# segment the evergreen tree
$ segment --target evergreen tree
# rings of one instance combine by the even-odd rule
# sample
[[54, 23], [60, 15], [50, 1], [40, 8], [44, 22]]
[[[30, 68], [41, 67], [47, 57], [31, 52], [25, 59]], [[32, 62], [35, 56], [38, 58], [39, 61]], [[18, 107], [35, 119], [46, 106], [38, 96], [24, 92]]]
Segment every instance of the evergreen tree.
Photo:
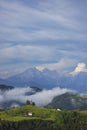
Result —
[[26, 102], [26, 105], [31, 105], [31, 103], [28, 99]]

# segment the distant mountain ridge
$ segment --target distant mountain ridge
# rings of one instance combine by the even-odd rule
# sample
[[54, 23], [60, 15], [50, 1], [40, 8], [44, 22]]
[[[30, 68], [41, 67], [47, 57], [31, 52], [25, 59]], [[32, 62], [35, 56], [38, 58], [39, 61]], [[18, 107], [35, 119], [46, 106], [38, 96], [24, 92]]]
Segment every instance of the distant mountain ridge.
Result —
[[0, 84], [5, 84], [18, 87], [33, 86], [38, 86], [38, 87], [43, 89], [44, 88], [49, 89], [55, 87], [66, 88], [73, 89], [79, 92], [87, 93], [87, 72], [81, 72], [78, 74], [74, 76], [69, 74], [60, 73], [55, 70], [50, 70], [45, 68], [43, 71], [39, 71], [38, 69], [34, 68], [30, 68], [25, 71], [21, 73], [14, 76], [10, 77], [6, 79], [0, 79]]
[[0, 80], [0, 83], [4, 83], [9, 85], [13, 85], [17, 87], [32, 86], [39, 86], [41, 88], [51, 88], [57, 84], [57, 78], [56, 78], [58, 75], [56, 71], [51, 71], [47, 69], [42, 70], [44, 71], [39, 71], [38, 69], [34, 68], [30, 68], [25, 71], [19, 74], [8, 78], [4, 80]]

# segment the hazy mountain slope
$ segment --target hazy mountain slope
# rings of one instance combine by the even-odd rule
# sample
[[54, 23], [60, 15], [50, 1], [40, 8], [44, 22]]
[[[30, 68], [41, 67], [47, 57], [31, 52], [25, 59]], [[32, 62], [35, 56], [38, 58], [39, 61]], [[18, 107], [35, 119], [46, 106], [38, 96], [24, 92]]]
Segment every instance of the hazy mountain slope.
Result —
[[5, 91], [10, 90], [14, 88], [13, 86], [3, 85], [5, 84], [0, 84], [0, 89], [1, 91]]
[[81, 92], [87, 93], [87, 72], [80, 72], [79, 74], [73, 77], [73, 82], [72, 83], [73, 87], [80, 91]]
[[57, 79], [58, 75], [56, 71], [54, 72], [55, 71], [45, 70], [42, 72], [40, 71], [35, 68], [31, 68], [27, 70], [22, 73], [19, 74], [8, 78], [9, 79], [5, 79], [7, 80], [7, 84], [13, 85], [18, 87], [31, 86], [39, 86], [41, 88], [49, 88], [53, 87], [57, 85]]

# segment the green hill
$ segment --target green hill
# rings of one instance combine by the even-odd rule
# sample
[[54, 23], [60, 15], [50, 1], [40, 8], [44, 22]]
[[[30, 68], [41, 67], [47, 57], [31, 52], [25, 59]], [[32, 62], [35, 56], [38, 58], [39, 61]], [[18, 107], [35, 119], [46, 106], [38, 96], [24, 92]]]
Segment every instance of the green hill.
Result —
[[52, 102], [47, 105], [46, 107], [53, 108], [59, 108], [65, 110], [82, 110], [87, 109], [87, 96], [86, 95], [76, 94], [70, 93], [66, 93], [55, 97], [52, 101]]
[[[26, 106], [21, 107], [17, 108], [12, 108], [8, 110], [2, 111], [0, 113], [0, 118], [3, 118], [3, 120], [14, 121], [19, 121], [23, 120], [27, 119], [25, 120], [34, 119], [39, 119], [50, 120], [54, 120], [55, 111], [54, 110], [45, 108], [39, 107], [28, 105]], [[32, 113], [32, 117], [27, 115], [27, 113], [30, 113], [28, 112]]]
[[[0, 130], [87, 130], [87, 111], [58, 111], [54, 109], [42, 108], [43, 107], [29, 106], [23, 106], [25, 107], [13, 108], [8, 110], [2, 111], [0, 111]], [[32, 113], [32, 116], [29, 116], [28, 113]]]

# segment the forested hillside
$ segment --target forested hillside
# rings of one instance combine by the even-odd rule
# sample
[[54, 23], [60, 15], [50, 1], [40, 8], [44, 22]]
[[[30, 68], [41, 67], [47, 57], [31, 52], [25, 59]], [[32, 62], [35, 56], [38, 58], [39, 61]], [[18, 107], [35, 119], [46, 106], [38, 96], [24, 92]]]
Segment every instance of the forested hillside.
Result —
[[82, 110], [87, 109], [87, 95], [81, 94], [69, 93], [65, 93], [61, 95], [59, 95], [55, 97], [54, 98], [46, 107], [55, 108], [61, 108], [63, 110]]

